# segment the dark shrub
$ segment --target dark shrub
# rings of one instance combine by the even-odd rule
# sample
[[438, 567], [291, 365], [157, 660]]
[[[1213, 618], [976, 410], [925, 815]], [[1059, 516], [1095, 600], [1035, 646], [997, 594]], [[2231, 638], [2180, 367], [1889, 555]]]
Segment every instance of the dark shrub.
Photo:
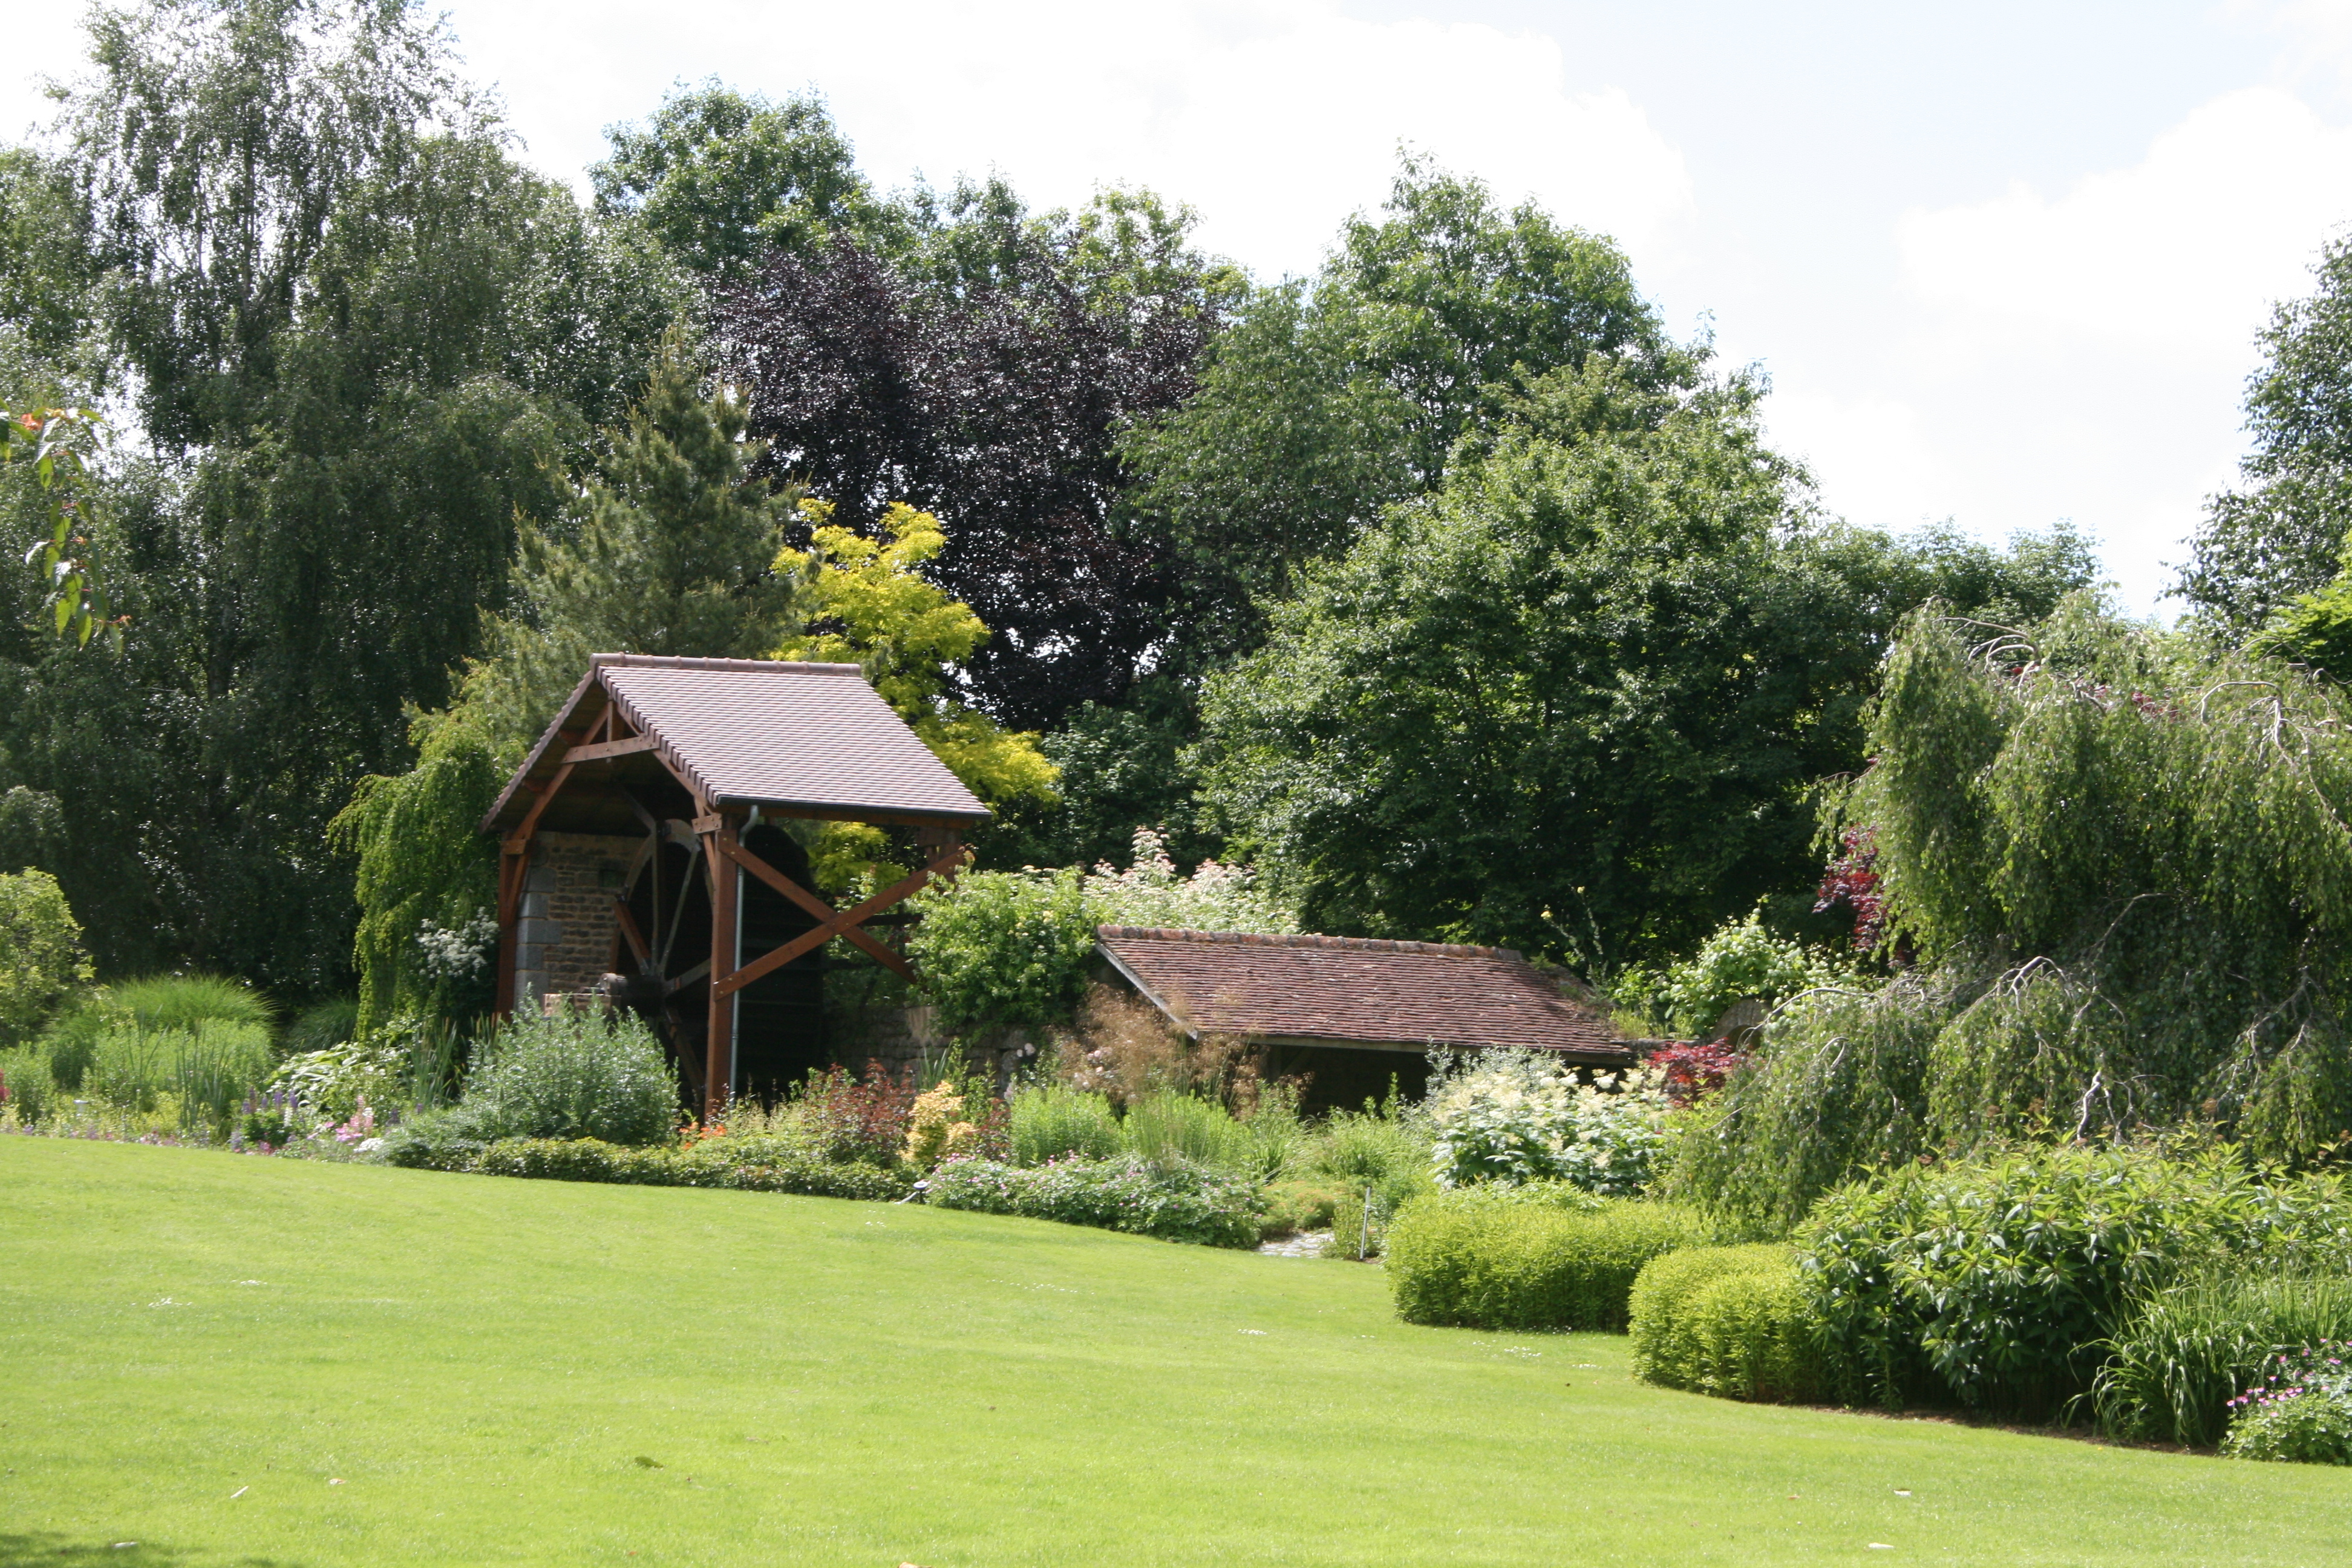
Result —
[[1806, 1285], [1791, 1248], [1778, 1245], [1690, 1247], [1663, 1254], [1645, 1264], [1630, 1294], [1629, 1328], [1637, 1375], [1661, 1385], [1736, 1399], [1763, 1401], [1803, 1401], [1820, 1396], [1818, 1331]]
[[1476, 1187], [1417, 1199], [1399, 1212], [1387, 1236], [1386, 1258], [1398, 1315], [1415, 1323], [1532, 1330], [1623, 1330], [1631, 1288], [1644, 1264], [1658, 1254], [1704, 1240], [1704, 1227], [1696, 1212], [1679, 1206], [1632, 1200], [1601, 1200], [1570, 1191], [1558, 1196], [1530, 1195], [1523, 1189]]

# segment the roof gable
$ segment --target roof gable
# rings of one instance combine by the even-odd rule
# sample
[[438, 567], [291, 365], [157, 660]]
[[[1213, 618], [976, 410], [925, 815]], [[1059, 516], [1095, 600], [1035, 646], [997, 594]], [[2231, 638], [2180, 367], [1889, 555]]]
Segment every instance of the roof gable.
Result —
[[669, 769], [709, 802], [756, 805], [811, 816], [970, 824], [986, 820], [990, 813], [873, 689], [856, 665], [597, 654], [588, 673], [506, 788], [484, 824], [486, 831], [511, 826], [528, 810], [530, 793], [559, 769], [583, 724], [608, 701], [654, 748]]
[[1269, 1039], [1464, 1047], [1522, 1047], [1613, 1061], [1623, 1060], [1629, 1048], [1596, 1014], [1562, 996], [1556, 984], [1514, 951], [1487, 947], [1331, 937], [1239, 934], [1106, 925], [1097, 929], [1099, 949], [1150, 999], [1189, 1030]]

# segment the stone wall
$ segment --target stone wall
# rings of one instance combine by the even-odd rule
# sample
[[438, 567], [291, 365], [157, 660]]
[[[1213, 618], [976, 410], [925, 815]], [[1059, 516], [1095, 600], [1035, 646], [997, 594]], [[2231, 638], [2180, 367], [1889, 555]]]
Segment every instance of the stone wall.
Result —
[[636, 837], [549, 833], [535, 835], [519, 917], [516, 981], [517, 1006], [527, 1007], [541, 995], [589, 991], [611, 967], [617, 924], [612, 902], [642, 841]]

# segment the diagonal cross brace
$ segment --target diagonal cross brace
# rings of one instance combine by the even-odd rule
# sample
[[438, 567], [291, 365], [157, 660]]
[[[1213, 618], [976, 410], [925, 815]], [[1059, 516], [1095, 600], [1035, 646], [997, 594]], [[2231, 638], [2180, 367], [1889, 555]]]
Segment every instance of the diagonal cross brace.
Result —
[[[719, 852], [811, 914], [822, 922], [833, 920], [838, 911], [825, 901], [767, 863], [736, 841], [713, 836], [710, 840]], [[853, 926], [838, 933], [908, 979], [913, 979], [912, 968], [902, 956], [861, 929]]]
[[[935, 877], [950, 877], [965, 853], [960, 844], [950, 844], [924, 868], [899, 883], [847, 910], [836, 912], [818, 926], [713, 983], [713, 996], [727, 996], [837, 936], [854, 931], [862, 922], [916, 892]], [[899, 960], [900, 972], [912, 974]]]

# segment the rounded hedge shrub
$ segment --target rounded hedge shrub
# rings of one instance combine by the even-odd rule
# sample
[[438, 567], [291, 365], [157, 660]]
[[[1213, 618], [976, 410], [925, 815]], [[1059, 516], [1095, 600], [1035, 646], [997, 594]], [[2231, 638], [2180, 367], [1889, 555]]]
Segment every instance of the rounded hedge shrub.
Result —
[[1654, 1384], [1723, 1397], [1763, 1402], [1800, 1402], [1818, 1398], [1822, 1391], [1816, 1318], [1793, 1249], [1782, 1245], [1688, 1247], [1659, 1255], [1643, 1267], [1630, 1293], [1629, 1327], [1636, 1374]]
[[1643, 1267], [1657, 1255], [1706, 1239], [1704, 1224], [1695, 1211], [1673, 1205], [1527, 1192], [1523, 1189], [1480, 1187], [1434, 1194], [1410, 1203], [1394, 1217], [1384, 1247], [1396, 1310], [1404, 1321], [1423, 1324], [1531, 1330], [1621, 1331], [1626, 1326], [1629, 1293]]

